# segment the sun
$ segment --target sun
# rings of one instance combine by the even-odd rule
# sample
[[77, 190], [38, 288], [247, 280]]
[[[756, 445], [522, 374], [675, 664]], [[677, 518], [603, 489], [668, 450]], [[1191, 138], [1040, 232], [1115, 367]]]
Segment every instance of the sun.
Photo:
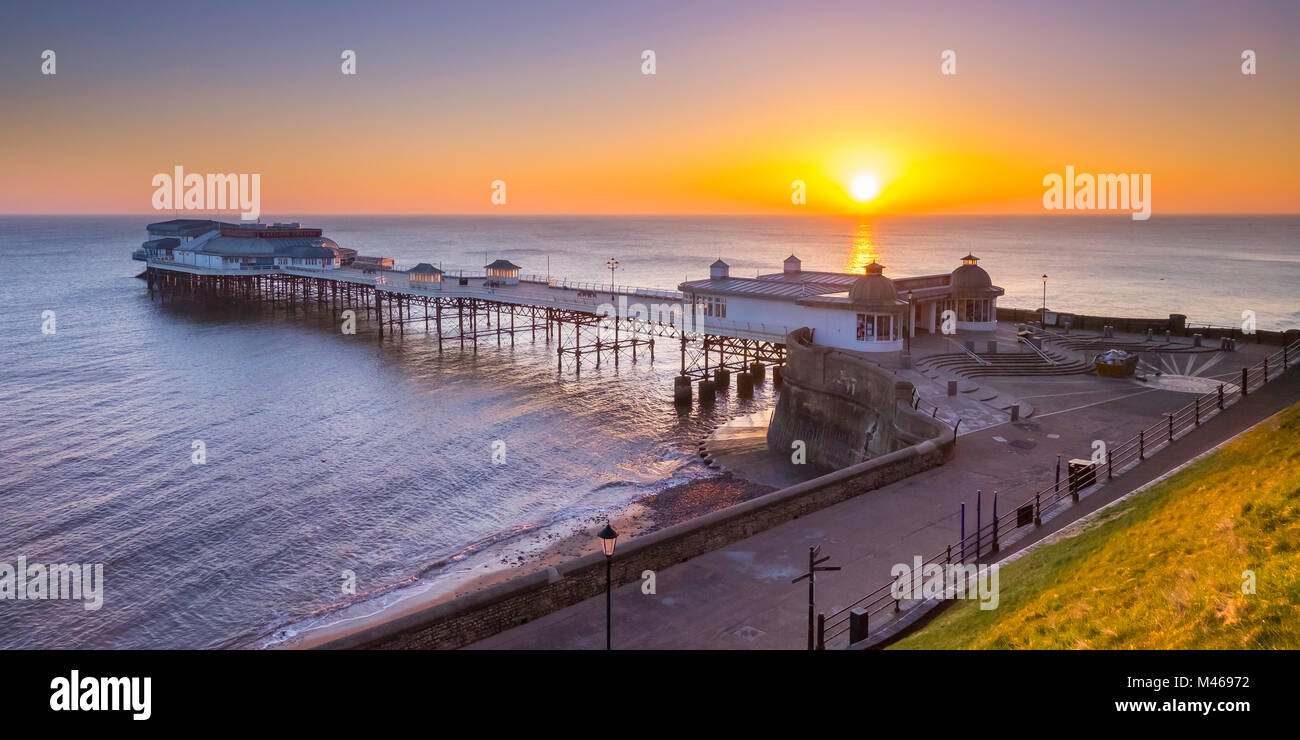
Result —
[[863, 173], [855, 176], [850, 185], [850, 194], [853, 199], [860, 203], [865, 203], [875, 199], [878, 195], [880, 190], [879, 182], [876, 176], [872, 173]]

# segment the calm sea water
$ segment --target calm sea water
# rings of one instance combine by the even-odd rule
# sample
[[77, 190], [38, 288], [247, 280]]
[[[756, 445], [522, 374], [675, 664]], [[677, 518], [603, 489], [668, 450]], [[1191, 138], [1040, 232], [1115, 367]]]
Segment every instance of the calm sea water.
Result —
[[[333, 606], [385, 596], [422, 572], [425, 586], [452, 575], [475, 557], [511, 561], [539, 533], [561, 533], [664, 487], [710, 475], [694, 456], [694, 443], [716, 423], [772, 404], [769, 385], [750, 403], [727, 398], [713, 412], [679, 414], [670, 403], [675, 354], [662, 351], [657, 362], [557, 374], [554, 353], [542, 343], [481, 344], [478, 354], [444, 351], [419, 334], [378, 342], [372, 334], [341, 335], [327, 317], [242, 312], [151, 302], [129, 253], [144, 239], [144, 217], [0, 217], [0, 335], [4, 359], [0, 371], [0, 562], [104, 563], [106, 583], [103, 609], [91, 613], [75, 602], [0, 601], [0, 647], [201, 647], [259, 644], [275, 631], [329, 618]], [[878, 259], [895, 276], [949, 271], [971, 251], [1008, 294], [1003, 305], [1034, 307], [1041, 301], [1041, 273], [1049, 274], [1048, 305], [1059, 310], [1142, 316], [1182, 312], [1199, 322], [1234, 324], [1254, 309], [1261, 329], [1300, 326], [1300, 218], [1155, 218], [1143, 224], [1122, 218], [895, 218], [863, 222], [848, 218], [478, 218], [328, 216], [303, 219], [346, 247], [469, 271], [501, 256], [534, 271], [589, 280], [608, 280], [607, 258], [620, 260], [619, 283], [667, 288], [705, 276], [711, 260], [724, 257], [738, 276], [776, 270], [791, 251], [810, 269], [844, 270]], [[356, 573], [357, 597], [340, 595], [343, 570]], [[507, 465], [491, 465], [492, 441], [506, 441]], [[42, 311], [56, 311], [57, 334], [41, 334]], [[207, 465], [191, 465], [192, 440], [206, 445]]]

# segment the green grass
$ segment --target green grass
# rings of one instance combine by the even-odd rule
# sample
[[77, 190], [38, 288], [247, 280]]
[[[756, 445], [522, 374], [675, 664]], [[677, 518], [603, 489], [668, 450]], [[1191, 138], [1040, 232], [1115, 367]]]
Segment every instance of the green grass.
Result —
[[[982, 612], [977, 601], [958, 601], [921, 630], [894, 644], [894, 649], [1300, 649], [1300, 403], [1173, 476], [1100, 514], [1082, 533], [1044, 546], [1001, 568], [999, 608]], [[1244, 570], [1255, 572], [1255, 594], [1242, 593]]]

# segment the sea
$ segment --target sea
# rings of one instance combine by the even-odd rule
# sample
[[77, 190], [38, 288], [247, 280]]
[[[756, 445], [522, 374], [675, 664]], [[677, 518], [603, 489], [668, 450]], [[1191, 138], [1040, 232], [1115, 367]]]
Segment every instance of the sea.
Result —
[[[700, 463], [695, 444], [718, 423], [774, 405], [771, 383], [747, 401], [727, 393], [713, 410], [675, 408], [671, 392], [679, 358], [671, 348], [576, 373], [561, 366], [545, 338], [481, 339], [477, 352], [438, 344], [419, 330], [381, 340], [363, 321], [357, 335], [344, 335], [326, 313], [233, 309], [151, 299], [131, 253], [146, 238], [145, 225], [172, 216], [0, 216], [0, 582], [7, 564], [101, 564], [104, 576], [102, 606], [86, 610], [84, 601], [0, 599], [0, 648], [208, 648], [269, 646], [313, 626], [428, 590], [449, 589], [473, 572], [526, 567], [539, 542], [583, 530], [655, 493], [718, 474]], [[1300, 327], [1300, 216], [1157, 216], [1146, 222], [1101, 215], [968, 217], [589, 217], [315, 216], [294, 218], [361, 254], [391, 256], [402, 266], [428, 261], [453, 274], [505, 257], [529, 273], [585, 281], [666, 289], [707, 276], [710, 263], [721, 257], [736, 276], [779, 271], [786, 256], [797, 254], [806, 270], [856, 271], [875, 259], [894, 277], [949, 272], [970, 252], [1006, 292], [999, 305], [1120, 316], [1159, 317], [1182, 312], [1194, 323], [1233, 326], [1251, 315], [1260, 330]]]

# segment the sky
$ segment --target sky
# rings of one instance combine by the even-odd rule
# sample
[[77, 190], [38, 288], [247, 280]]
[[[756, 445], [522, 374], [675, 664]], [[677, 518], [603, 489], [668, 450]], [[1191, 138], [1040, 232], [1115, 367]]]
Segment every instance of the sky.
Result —
[[[151, 211], [153, 175], [181, 166], [189, 173], [259, 173], [263, 213], [664, 214], [862, 214], [1043, 213], [1044, 176], [1066, 172], [1151, 174], [1153, 213], [1294, 213], [1300, 210], [1300, 2], [669, 2], [314, 2], [285, 3], [6, 3], [0, 18], [0, 213], [145, 213]], [[868, 202], [854, 200], [851, 183], [864, 175], [880, 185]], [[1242, 51], [1256, 52], [1256, 75], [1242, 75]], [[342, 51], [356, 52], [356, 75], [342, 74]], [[56, 75], [42, 75], [42, 53], [55, 51]], [[956, 74], [941, 74], [943, 51], [955, 52]], [[655, 75], [643, 74], [643, 51], [654, 51]], [[505, 204], [493, 203], [494, 181], [505, 182]], [[805, 203], [791, 202], [796, 180], [804, 183]]]

